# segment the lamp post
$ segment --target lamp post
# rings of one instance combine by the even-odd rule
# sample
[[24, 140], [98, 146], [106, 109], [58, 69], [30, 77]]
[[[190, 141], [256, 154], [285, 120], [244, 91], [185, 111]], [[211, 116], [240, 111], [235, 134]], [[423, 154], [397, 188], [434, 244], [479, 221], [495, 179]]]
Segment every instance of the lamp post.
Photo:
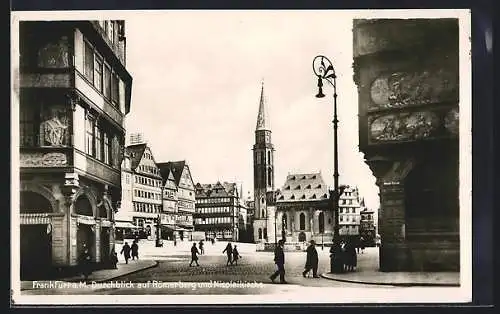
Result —
[[338, 135], [337, 131], [338, 127], [337, 110], [336, 74], [331, 61], [326, 57], [322, 55], [318, 55], [313, 60], [313, 70], [318, 80], [318, 91], [317, 98], [321, 98], [325, 97], [322, 90], [323, 84], [323, 80], [325, 80], [333, 86], [333, 96], [334, 114], [333, 118], [334, 138], [334, 197], [333, 201], [334, 227], [334, 234], [332, 247], [332, 251], [334, 257], [331, 263], [331, 272], [333, 273], [342, 272], [343, 266], [338, 258], [338, 253], [340, 249], [339, 232], [339, 217], [338, 212], [339, 188], [338, 179], [339, 175], [338, 170]]

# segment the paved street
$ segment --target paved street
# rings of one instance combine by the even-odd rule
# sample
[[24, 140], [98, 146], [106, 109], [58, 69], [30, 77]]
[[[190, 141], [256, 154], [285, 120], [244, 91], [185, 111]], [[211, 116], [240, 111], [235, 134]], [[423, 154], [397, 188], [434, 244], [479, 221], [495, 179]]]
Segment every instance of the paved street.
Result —
[[[320, 278], [307, 278], [302, 277], [305, 260], [305, 252], [286, 252], [286, 285], [270, 283], [269, 275], [275, 271], [272, 252], [255, 252], [255, 245], [245, 244], [238, 244], [239, 250], [242, 256], [237, 265], [226, 266], [226, 256], [222, 252], [226, 243], [206, 244], [205, 255], [200, 256], [200, 266], [189, 267], [190, 257], [189, 251], [190, 243], [183, 243], [175, 247], [167, 243], [163, 248], [155, 248], [148, 242], [143, 242], [140, 250], [142, 259], [153, 259], [159, 262], [158, 266], [111, 280], [116, 286], [106, 286], [90, 283], [84, 287], [80, 286], [43, 289], [33, 289], [25, 292], [32, 294], [197, 294], [265, 294], [304, 292], [309, 288], [334, 288], [345, 287], [360, 288], [359, 284], [346, 283]], [[320, 259], [318, 274], [329, 271], [329, 258], [328, 247], [323, 251], [318, 247]], [[381, 288], [376, 285], [361, 285], [365, 287]], [[126, 288], [125, 283], [131, 285]], [[233, 285], [230, 289], [227, 285]]]

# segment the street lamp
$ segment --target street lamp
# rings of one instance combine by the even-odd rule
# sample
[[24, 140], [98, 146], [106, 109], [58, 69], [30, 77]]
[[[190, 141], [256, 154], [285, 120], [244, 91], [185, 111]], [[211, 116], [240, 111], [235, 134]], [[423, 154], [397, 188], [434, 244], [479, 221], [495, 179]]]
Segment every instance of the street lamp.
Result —
[[317, 87], [318, 85], [318, 91], [317, 98], [321, 98], [325, 97], [322, 90], [323, 84], [323, 80], [325, 80], [333, 86], [334, 110], [333, 124], [334, 130], [334, 187], [333, 212], [335, 220], [334, 223], [334, 234], [331, 252], [333, 253], [333, 259], [331, 263], [331, 272], [333, 273], [342, 272], [343, 268], [341, 261], [339, 261], [340, 244], [339, 237], [339, 223], [338, 206], [339, 202], [338, 165], [338, 136], [337, 131], [338, 127], [337, 110], [336, 74], [331, 61], [326, 56], [318, 55], [313, 60], [313, 70], [318, 80]]

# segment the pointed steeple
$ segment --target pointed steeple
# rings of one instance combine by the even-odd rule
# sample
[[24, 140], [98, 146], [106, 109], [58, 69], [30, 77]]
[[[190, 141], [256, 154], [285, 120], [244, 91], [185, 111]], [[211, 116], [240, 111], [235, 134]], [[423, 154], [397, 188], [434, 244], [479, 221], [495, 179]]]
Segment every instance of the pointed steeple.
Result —
[[267, 108], [264, 95], [264, 82], [262, 81], [261, 93], [260, 97], [259, 110], [257, 119], [256, 130], [270, 130], [270, 123], [267, 111]]

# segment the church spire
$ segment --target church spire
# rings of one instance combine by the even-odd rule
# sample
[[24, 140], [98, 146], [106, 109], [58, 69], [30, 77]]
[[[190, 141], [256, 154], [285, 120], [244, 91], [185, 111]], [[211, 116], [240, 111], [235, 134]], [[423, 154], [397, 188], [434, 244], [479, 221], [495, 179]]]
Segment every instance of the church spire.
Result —
[[256, 131], [259, 130], [270, 130], [269, 119], [267, 111], [267, 108], [264, 95], [264, 82], [262, 81], [261, 93], [260, 97], [259, 110], [257, 120]]

